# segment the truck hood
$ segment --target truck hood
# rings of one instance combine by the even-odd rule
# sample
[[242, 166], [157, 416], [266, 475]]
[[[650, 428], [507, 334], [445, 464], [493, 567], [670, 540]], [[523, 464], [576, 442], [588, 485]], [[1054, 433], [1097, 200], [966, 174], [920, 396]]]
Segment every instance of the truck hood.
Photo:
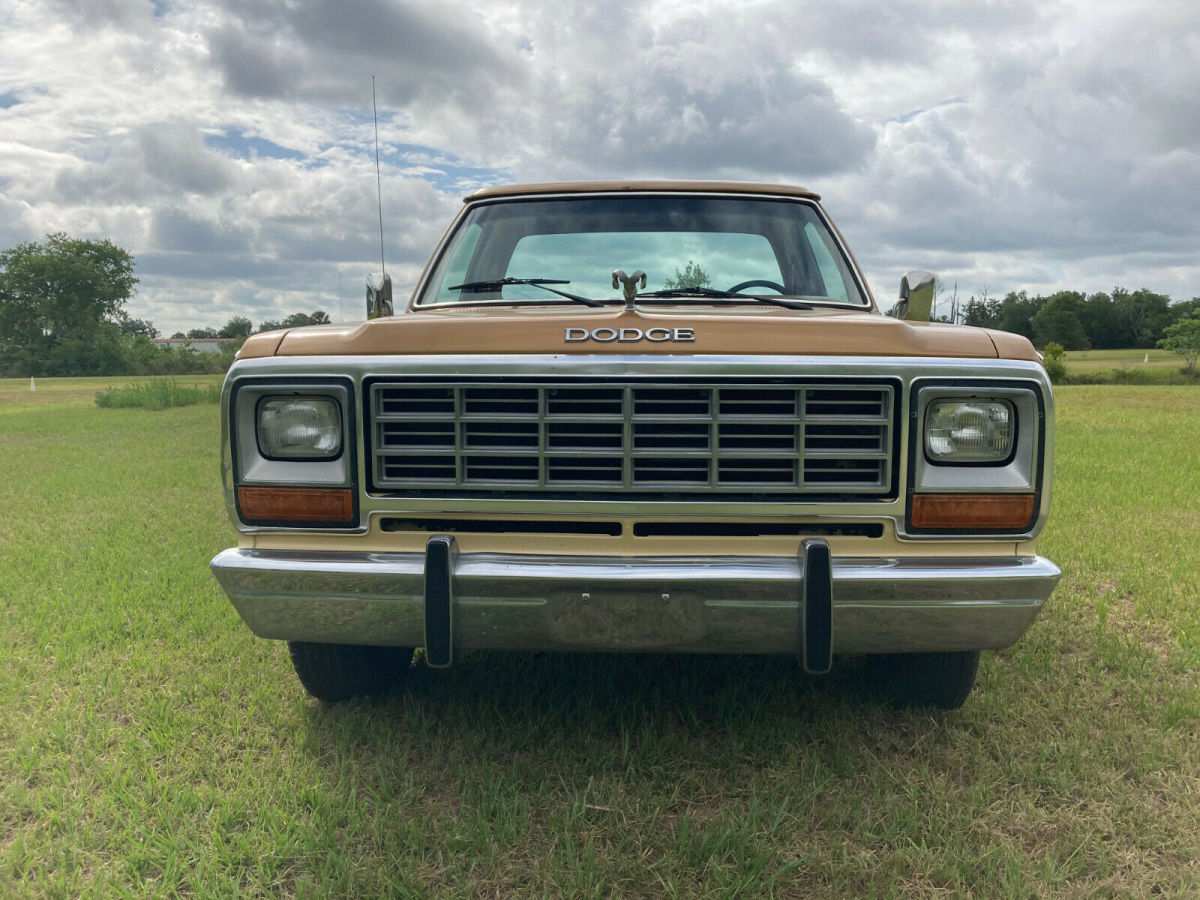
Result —
[[444, 354], [777, 354], [1039, 359], [1027, 338], [973, 327], [900, 321], [874, 312], [830, 309], [793, 310], [767, 305], [734, 309], [682, 305], [640, 310], [527, 307], [450, 307], [426, 312], [408, 313], [351, 325], [316, 326], [257, 334], [245, 341], [238, 358], [285, 356]]

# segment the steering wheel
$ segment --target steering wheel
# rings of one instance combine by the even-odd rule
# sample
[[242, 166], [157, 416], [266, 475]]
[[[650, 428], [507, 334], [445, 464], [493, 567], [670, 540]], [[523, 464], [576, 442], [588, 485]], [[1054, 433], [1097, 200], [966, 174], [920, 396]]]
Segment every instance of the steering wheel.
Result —
[[754, 279], [741, 282], [727, 289], [728, 293], [737, 293], [747, 288], [754, 287], [768, 288], [782, 294], [786, 293], [786, 289], [782, 285], [772, 281], [761, 279]]

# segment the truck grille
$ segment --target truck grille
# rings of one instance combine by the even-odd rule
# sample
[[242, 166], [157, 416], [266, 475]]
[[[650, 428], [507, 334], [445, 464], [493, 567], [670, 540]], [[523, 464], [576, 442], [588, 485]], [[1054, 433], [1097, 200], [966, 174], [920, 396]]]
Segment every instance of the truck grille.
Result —
[[378, 489], [426, 489], [579, 492], [631, 491], [676, 494], [715, 492], [886, 495], [891, 489], [894, 390], [891, 384], [871, 383], [756, 384], [536, 383], [451, 384], [425, 383], [375, 383], [369, 387], [369, 424], [373, 486]]

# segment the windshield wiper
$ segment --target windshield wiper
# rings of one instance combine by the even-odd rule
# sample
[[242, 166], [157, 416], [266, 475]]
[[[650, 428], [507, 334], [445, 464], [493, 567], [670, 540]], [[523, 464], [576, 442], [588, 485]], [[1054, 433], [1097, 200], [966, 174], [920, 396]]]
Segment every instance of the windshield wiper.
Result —
[[686, 287], [682, 288], [671, 288], [637, 294], [637, 298], [642, 299], [702, 298], [709, 299], [747, 299], [798, 310], [810, 310], [814, 308], [809, 304], [768, 295], [757, 295], [721, 290], [705, 287]]
[[506, 277], [501, 279], [474, 281], [456, 285], [448, 286], [447, 290], [462, 290], [470, 292], [481, 292], [498, 290], [507, 285], [529, 285], [540, 288], [576, 302], [592, 307], [601, 307], [605, 304], [601, 301], [562, 291], [548, 286], [552, 284], [569, 284], [570, 280], [531, 278], [520, 278]]

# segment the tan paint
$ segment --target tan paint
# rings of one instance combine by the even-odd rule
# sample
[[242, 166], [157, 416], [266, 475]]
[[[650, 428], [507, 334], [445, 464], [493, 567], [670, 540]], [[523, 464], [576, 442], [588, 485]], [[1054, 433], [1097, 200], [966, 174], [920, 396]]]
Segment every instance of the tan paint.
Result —
[[[831, 355], [997, 358], [996, 344], [986, 330], [935, 323], [910, 323], [866, 311], [819, 309], [799, 311], [764, 305], [738, 310], [679, 305], [664, 309], [643, 310], [524, 307], [517, 305], [456, 307], [448, 304], [441, 308], [345, 326], [315, 326], [287, 331], [275, 352], [281, 356], [416, 354], [648, 354], [665, 355], [726, 354]], [[566, 328], [626, 330], [626, 336], [653, 328], [692, 329], [695, 340], [686, 342], [621, 341], [568, 343], [565, 339]], [[1002, 342], [1014, 359], [1037, 359], [1026, 340], [1012, 335], [1015, 340]]]
[[[729, 556], [758, 556], [795, 557], [802, 537], [675, 537], [633, 538], [632, 523], [640, 519], [624, 519], [625, 527], [620, 537], [589, 535], [486, 534], [456, 533], [455, 538], [461, 553], [549, 554], [554, 555], [645, 557], [668, 556], [712, 557]], [[881, 520], [885, 530], [882, 538], [847, 537], [831, 536], [826, 538], [835, 556], [864, 558], [995, 557], [1036, 554], [1035, 542], [991, 541], [899, 541], [888, 520]], [[239, 547], [258, 549], [360, 552], [423, 552], [431, 532], [383, 532], [374, 527], [365, 535], [346, 535], [282, 533], [239, 534]], [[739, 520], [721, 518], [722, 522]]]
[[272, 331], [259, 333], [251, 336], [243, 343], [236, 356], [237, 359], [263, 358], [273, 356], [276, 352], [286, 332], [285, 330]]
[[757, 194], [796, 197], [820, 201], [819, 195], [804, 188], [777, 184], [718, 181], [662, 180], [642, 180], [638, 181], [589, 181], [506, 185], [483, 188], [465, 197], [463, 202], [468, 204], [500, 197], [553, 194], [612, 192], [687, 192]]
[[1018, 359], [1034, 361], [1040, 361], [1040, 357], [1029, 340], [1021, 335], [990, 329], [983, 329], [993, 342], [1000, 358], [1009, 359]]

